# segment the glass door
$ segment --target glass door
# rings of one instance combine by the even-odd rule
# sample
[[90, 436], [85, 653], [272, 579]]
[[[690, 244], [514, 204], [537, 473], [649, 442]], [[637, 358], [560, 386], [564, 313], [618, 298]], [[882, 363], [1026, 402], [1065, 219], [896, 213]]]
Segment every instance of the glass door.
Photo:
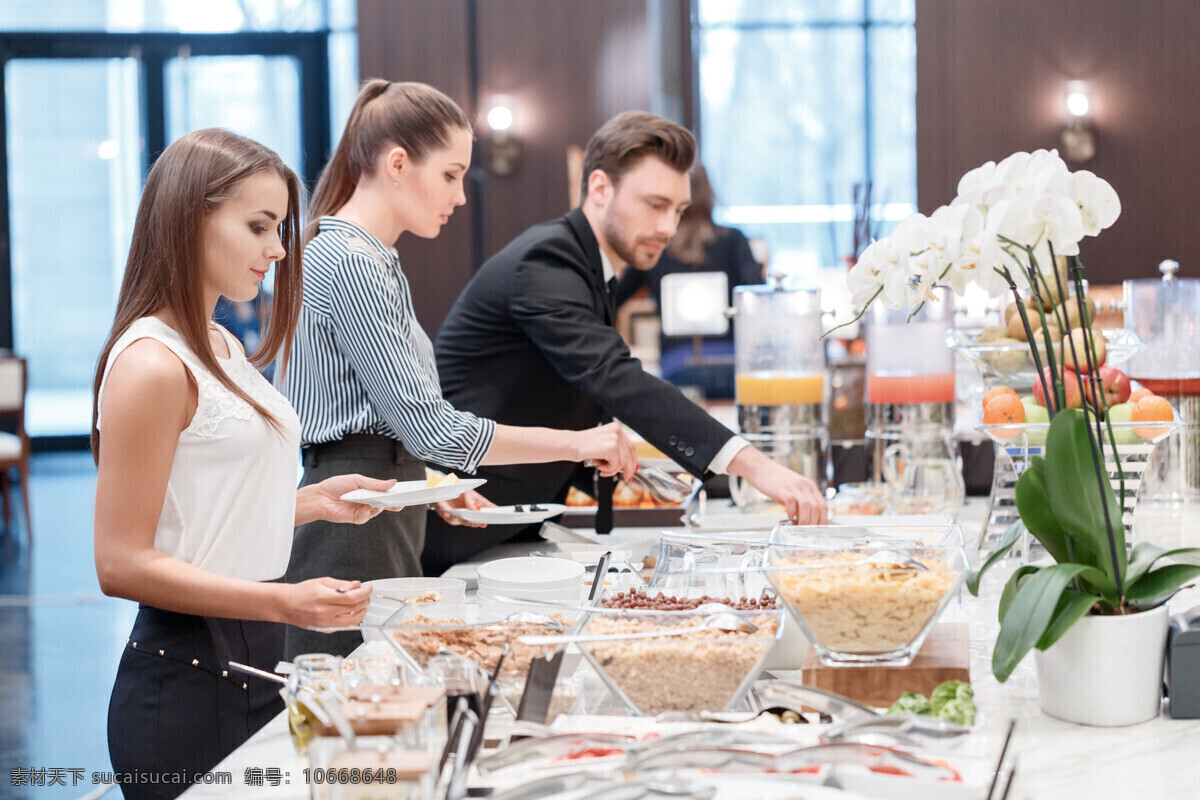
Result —
[[14, 347], [29, 360], [27, 428], [33, 436], [76, 435], [91, 430], [91, 383], [98, 354], [111, 325], [140, 191], [144, 156], [141, 132], [138, 64], [134, 58], [97, 58], [93, 59], [12, 59], [4, 66], [5, 109], [13, 307]]

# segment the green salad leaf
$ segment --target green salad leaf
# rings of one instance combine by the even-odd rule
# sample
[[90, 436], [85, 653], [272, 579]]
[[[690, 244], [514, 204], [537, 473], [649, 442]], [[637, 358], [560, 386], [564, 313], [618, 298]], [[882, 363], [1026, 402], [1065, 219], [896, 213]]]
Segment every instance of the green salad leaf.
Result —
[[904, 692], [887, 710], [886, 714], [928, 714], [932, 713], [929, 700], [923, 694], [914, 692]]
[[887, 714], [918, 714], [934, 716], [948, 721], [967, 726], [973, 726], [977, 709], [974, 702], [974, 691], [968, 683], [956, 680], [950, 680], [937, 685], [928, 699], [918, 692], [904, 692], [887, 710]]

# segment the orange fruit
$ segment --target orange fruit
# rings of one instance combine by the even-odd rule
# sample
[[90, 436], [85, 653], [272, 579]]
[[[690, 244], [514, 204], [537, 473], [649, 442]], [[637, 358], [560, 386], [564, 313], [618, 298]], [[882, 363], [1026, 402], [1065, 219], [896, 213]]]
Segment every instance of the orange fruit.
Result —
[[[993, 425], [1015, 424], [1024, 422], [1026, 418], [1025, 408], [1018, 395], [1010, 390], [1011, 393], [999, 393], [988, 401], [985, 406], [982, 420], [984, 424]], [[1020, 435], [1024, 429], [1012, 429], [1010, 430], [993, 430], [992, 434], [1003, 439], [1011, 439]]]
[[[1131, 412], [1131, 420], [1135, 422], [1151, 421], [1164, 422], [1174, 420], [1174, 409], [1166, 399], [1153, 395], [1147, 395], [1137, 401]], [[1147, 427], [1145, 428], [1134, 428], [1134, 433], [1143, 438], [1150, 439], [1168, 432], [1166, 428]]]
[[1004, 395], [1010, 395], [1019, 398], [1016, 392], [1011, 387], [1005, 386], [996, 386], [986, 392], [983, 396], [981, 402], [982, 406], [985, 410], [989, 402], [995, 398]]
[[1133, 390], [1127, 402], [1135, 404], [1144, 397], [1154, 396], [1153, 392], [1145, 388], [1138, 388]]

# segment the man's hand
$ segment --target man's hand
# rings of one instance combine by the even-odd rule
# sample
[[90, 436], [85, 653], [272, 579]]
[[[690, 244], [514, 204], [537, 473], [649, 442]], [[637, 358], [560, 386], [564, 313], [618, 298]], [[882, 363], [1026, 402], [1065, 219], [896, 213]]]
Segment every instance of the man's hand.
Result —
[[454, 526], [463, 526], [479, 528], [488, 527], [484, 524], [467, 522], [459, 517], [449, 513], [451, 509], [462, 509], [477, 510], [485, 508], [493, 508], [497, 505], [473, 490], [471, 490], [456, 498], [450, 500], [434, 503], [434, 511], [448, 524]]
[[817, 485], [811, 480], [796, 473], [771, 460], [753, 446], [747, 446], [737, 453], [730, 463], [728, 472], [746, 479], [758, 490], [783, 506], [789, 518], [797, 524], [806, 525], [826, 524], [828, 520], [828, 509], [827, 504]]

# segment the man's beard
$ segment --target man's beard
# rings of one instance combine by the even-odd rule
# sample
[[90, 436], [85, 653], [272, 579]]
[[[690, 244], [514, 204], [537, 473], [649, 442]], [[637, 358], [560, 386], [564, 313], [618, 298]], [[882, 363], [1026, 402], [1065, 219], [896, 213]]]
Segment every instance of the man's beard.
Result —
[[608, 218], [604, 222], [603, 233], [606, 242], [609, 247], [622, 261], [638, 270], [645, 271], [652, 269], [659, 261], [662, 251], [654, 254], [639, 254], [636, 240], [629, 245], [625, 242], [618, 227], [612, 219]]

